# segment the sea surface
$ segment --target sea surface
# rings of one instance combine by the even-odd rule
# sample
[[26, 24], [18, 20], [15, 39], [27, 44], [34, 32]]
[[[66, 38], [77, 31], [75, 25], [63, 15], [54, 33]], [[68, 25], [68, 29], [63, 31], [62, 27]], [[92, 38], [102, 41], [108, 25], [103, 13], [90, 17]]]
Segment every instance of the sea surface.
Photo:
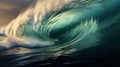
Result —
[[0, 26], [0, 67], [50, 67], [48, 66], [57, 67], [64, 67], [71, 66], [75, 67], [76, 64], [79, 67], [120, 67], [120, 14], [120, 0], [37, 0], [36, 3], [32, 4], [32, 5], [22, 12], [6, 26]]

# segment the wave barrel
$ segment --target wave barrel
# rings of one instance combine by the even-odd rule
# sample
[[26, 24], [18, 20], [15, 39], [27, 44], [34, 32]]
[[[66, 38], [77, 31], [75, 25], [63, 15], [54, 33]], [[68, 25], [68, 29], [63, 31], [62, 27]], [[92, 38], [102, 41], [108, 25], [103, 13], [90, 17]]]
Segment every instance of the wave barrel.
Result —
[[72, 9], [62, 13], [53, 18], [51, 21], [55, 22], [54, 24], [50, 24], [50, 27], [52, 27], [50, 34], [50, 36], [54, 38], [55, 37], [59, 36], [70, 30], [76, 26], [80, 24], [86, 20], [88, 20], [92, 18], [97, 20], [100, 21], [101, 21], [107, 18], [116, 14], [120, 11], [120, 1], [118, 0], [117, 1], [113, 0], [105, 0], [99, 3], [95, 3], [88, 6], [84, 6], [86, 7]]

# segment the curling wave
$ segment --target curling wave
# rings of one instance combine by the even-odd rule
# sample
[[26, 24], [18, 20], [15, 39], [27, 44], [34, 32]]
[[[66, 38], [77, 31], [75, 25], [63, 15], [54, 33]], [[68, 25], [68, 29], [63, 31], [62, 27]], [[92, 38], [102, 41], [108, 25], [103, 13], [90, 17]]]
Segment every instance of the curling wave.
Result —
[[[67, 65], [70, 62], [71, 65], [70, 59], [74, 63], [78, 62], [78, 64], [83, 64], [89, 61], [91, 65], [91, 61], [94, 62], [90, 59], [94, 59], [97, 60], [94, 58], [100, 59], [104, 58], [103, 59], [107, 58], [107, 61], [107, 63], [113, 54], [112, 58], [117, 56], [118, 56], [120, 48], [119, 44], [120, 44], [119, 39], [120, 41], [120, 0], [37, 0], [37, 2], [33, 4], [27, 9], [19, 14], [17, 18], [16, 18], [6, 26], [1, 28], [0, 39], [0, 50], [4, 51], [0, 51], [0, 58], [1, 58], [0, 62], [0, 66], [5, 67], [9, 67], [7, 66], [13, 67], [17, 67], [22, 66], [39, 61], [41, 62], [36, 64], [38, 64], [38, 65], [42, 64], [42, 60], [43, 61], [44, 65], [52, 63], [51, 60], [45, 60], [49, 58], [53, 58], [53, 60], [55, 65], [56, 61], [55, 62], [54, 60], [56, 60], [60, 61], [60, 64], [68, 61]], [[68, 56], [72, 57], [65, 60], [61, 58], [60, 59], [54, 58], [53, 57], [57, 57], [61, 56]], [[32, 65], [28, 65], [28, 66], [35, 65], [35, 64], [30, 64]], [[101, 61], [102, 63], [106, 62], [106, 61]], [[100, 65], [102, 64], [98, 64], [96, 65]], [[113, 59], [112, 62], [114, 62]], [[108, 65], [109, 66], [110, 62]]]
[[[14, 43], [14, 46], [20, 46], [29, 48], [30, 47], [36, 47], [49, 46], [53, 47], [49, 50], [57, 50], [66, 49], [64, 50], [74, 49], [74, 51], [80, 50], [86, 48], [94, 46], [99, 45], [101, 40], [101, 34], [100, 30], [101, 30], [109, 26], [114, 23], [118, 23], [116, 21], [119, 17], [120, 7], [119, 5], [120, 1], [118, 0], [117, 1], [111, 0], [55, 0], [57, 1], [51, 0], [38, 0], [35, 4], [31, 6], [26, 10], [23, 12], [16, 18], [5, 27], [5, 33], [7, 37], [9, 42], [12, 42], [12, 46]], [[109, 23], [107, 23], [109, 19], [110, 20], [111, 20]], [[1, 44], [6, 44], [3, 42], [4, 40], [2, 42]], [[114, 18], [112, 20], [110, 18]], [[12, 38], [12, 40], [9, 39]], [[10, 48], [12, 47], [7, 47]]]

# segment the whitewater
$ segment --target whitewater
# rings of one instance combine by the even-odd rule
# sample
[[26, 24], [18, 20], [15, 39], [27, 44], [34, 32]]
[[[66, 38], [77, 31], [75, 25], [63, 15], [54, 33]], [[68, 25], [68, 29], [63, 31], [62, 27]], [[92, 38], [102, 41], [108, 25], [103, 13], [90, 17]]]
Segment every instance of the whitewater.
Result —
[[[39, 58], [42, 59], [40, 60], [45, 59], [52, 57], [56, 57], [61, 56], [68, 55], [81, 50], [93, 47], [98, 46], [103, 43], [105, 43], [110, 40], [112, 36], [115, 35], [116, 31], [120, 32], [120, 30], [116, 30], [120, 27], [120, 4], [119, 6], [120, 0], [37, 0], [36, 3], [30, 5], [27, 9], [22, 11], [18, 16], [10, 22], [7, 26], [1, 27], [0, 46], [0, 50], [10, 50], [10, 54], [12, 52], [10, 49], [16, 50], [18, 51], [17, 54], [21, 54], [22, 54], [21, 51], [19, 51], [18, 48], [20, 48], [20, 50], [25, 50], [24, 52], [26, 53], [33, 52], [37, 52], [43, 55], [41, 56], [45, 58]], [[19, 60], [21, 60], [21, 57], [20, 59], [16, 59], [16, 61]], [[16, 53], [13, 52], [12, 54], [16, 54]], [[119, 35], [118, 33], [116, 36]], [[45, 52], [47, 53], [42, 53]]]

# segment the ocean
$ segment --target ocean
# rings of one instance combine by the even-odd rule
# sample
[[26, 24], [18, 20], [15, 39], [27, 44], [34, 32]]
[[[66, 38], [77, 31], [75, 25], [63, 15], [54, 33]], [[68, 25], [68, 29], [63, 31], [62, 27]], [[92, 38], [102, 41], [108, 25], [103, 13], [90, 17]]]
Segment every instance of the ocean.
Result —
[[54, 67], [65, 67], [70, 66], [75, 67], [75, 65], [78, 65], [78, 67], [110, 67], [119, 67], [120, 65], [119, 60], [120, 52], [119, 54], [120, 48], [120, 0], [68, 0], [37, 0], [35, 4], [29, 7], [24, 11], [19, 14], [17, 18], [13, 19], [9, 24], [3, 27], [0, 27], [0, 67], [47, 67], [51, 66]]

